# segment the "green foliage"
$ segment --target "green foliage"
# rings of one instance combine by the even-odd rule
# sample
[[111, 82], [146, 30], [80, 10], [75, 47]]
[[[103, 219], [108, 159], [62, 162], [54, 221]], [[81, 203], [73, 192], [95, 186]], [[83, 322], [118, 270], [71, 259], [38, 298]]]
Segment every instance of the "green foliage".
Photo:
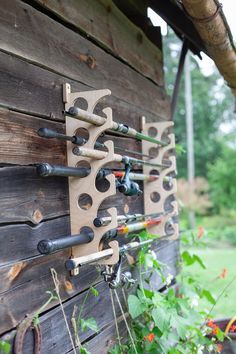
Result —
[[82, 332], [86, 331], [86, 330], [90, 329], [95, 332], [98, 332], [98, 327], [96, 321], [93, 317], [91, 317], [87, 319], [80, 319], [79, 324], [81, 327]]
[[11, 344], [6, 341], [2, 340], [0, 340], [0, 354], [9, 354], [11, 350]]
[[224, 208], [232, 209], [236, 209], [236, 184], [234, 183], [236, 171], [236, 150], [232, 148], [228, 147], [224, 147], [221, 157], [217, 158], [214, 164], [209, 165], [209, 170], [208, 177], [211, 189], [211, 198], [218, 212], [219, 211]]
[[91, 352], [90, 352], [84, 347], [80, 347], [80, 354], [91, 354]]
[[[217, 302], [208, 289], [202, 287], [200, 283], [193, 274], [180, 273], [177, 280], [178, 290], [176, 291], [172, 288], [168, 288], [169, 283], [168, 279], [169, 275], [164, 278], [162, 266], [158, 262], [154, 254], [147, 249], [141, 250], [139, 255], [140, 277], [140, 283], [135, 294], [130, 294], [128, 298], [128, 310], [132, 320], [131, 325], [131, 330], [134, 336], [137, 354], [149, 353], [154, 354], [197, 354], [209, 349], [217, 350], [217, 342], [224, 340], [224, 335], [217, 326], [213, 328], [207, 325], [207, 321], [210, 316], [210, 310], [199, 310], [198, 305], [199, 300], [204, 298], [208, 303], [208, 307], [213, 308]], [[206, 234], [203, 228], [198, 232], [189, 232], [183, 236], [182, 246], [184, 248], [181, 254], [181, 264], [188, 268], [198, 265], [203, 269], [207, 268], [199, 256], [190, 250], [194, 247], [202, 247], [206, 244], [202, 240], [202, 236]], [[167, 288], [167, 293], [160, 293], [154, 290], [150, 281], [146, 281], [147, 272], [142, 272], [143, 267], [146, 270], [151, 267], [151, 272], [157, 271], [159, 276], [162, 271], [162, 276], [165, 281]], [[117, 345], [109, 352], [112, 354], [134, 354], [134, 349], [131, 342], [127, 341], [124, 348]], [[148, 284], [147, 288], [142, 284]], [[154, 267], [155, 262], [159, 265]]]
[[90, 289], [92, 293], [96, 298], [99, 294], [98, 290], [94, 287], [90, 287], [92, 288]]
[[129, 295], [128, 302], [128, 306], [129, 312], [132, 318], [134, 319], [136, 318], [144, 312], [146, 308], [142, 303], [137, 296], [133, 295]]
[[[233, 110], [233, 98], [229, 89], [216, 70], [211, 76], [204, 76], [199, 67], [195, 57], [191, 56], [191, 63], [192, 88], [193, 104], [194, 134], [195, 162], [196, 176], [207, 177], [207, 165], [208, 161], [214, 162], [220, 156], [222, 149], [222, 142], [219, 138], [219, 127], [221, 123], [230, 120]], [[168, 93], [172, 95], [182, 43], [170, 29], [168, 35], [163, 38], [164, 42], [164, 53], [165, 75]], [[175, 131], [177, 144], [181, 144], [183, 150], [186, 150], [186, 134], [185, 111], [184, 80], [182, 76], [174, 121], [175, 119]], [[187, 156], [183, 153], [177, 156], [177, 164], [179, 177], [187, 178]]]

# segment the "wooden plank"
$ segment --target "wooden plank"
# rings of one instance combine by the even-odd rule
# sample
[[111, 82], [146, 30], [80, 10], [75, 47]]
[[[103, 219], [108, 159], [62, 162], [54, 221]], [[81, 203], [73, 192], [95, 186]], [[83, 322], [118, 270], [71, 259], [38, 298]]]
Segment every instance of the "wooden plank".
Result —
[[146, 36], [144, 32], [128, 19], [111, 0], [103, 0], [99, 1], [95, 0], [90, 1], [82, 0], [71, 0], [67, 1], [66, 6], [55, 0], [50, 0], [46, 2], [43, 0], [36, 0], [36, 2], [55, 14], [61, 19], [90, 36], [114, 55], [125, 61], [143, 75], [150, 78], [159, 85], [163, 85], [163, 70], [162, 55], [161, 50], [154, 45]]
[[[60, 132], [65, 133], [65, 128], [64, 124], [50, 121], [1, 108], [0, 111], [0, 163], [25, 165], [46, 162], [54, 164], [66, 164], [66, 146], [65, 142], [54, 139], [46, 139], [38, 136], [37, 132], [40, 127], [46, 127]], [[107, 135], [104, 140], [113, 140], [115, 145], [121, 148], [129, 149], [140, 152], [141, 144], [134, 139], [125, 138], [110, 136]], [[117, 153], [126, 154], [125, 152], [123, 153], [120, 151]]]
[[[38, 136], [37, 131], [39, 128], [45, 125], [45, 121], [42, 119], [30, 116], [7, 110], [2, 108], [0, 111], [0, 163], [15, 164], [32, 164], [47, 161], [48, 163], [61, 164], [65, 164], [65, 152], [66, 147], [65, 143], [55, 140], [45, 139]], [[47, 121], [46, 124], [48, 128], [55, 129], [62, 133], [62, 125], [52, 122]]]
[[[113, 323], [102, 331], [95, 337], [93, 338], [85, 344], [86, 349], [92, 354], [107, 354], [109, 350], [110, 350], [118, 343], [117, 340], [117, 334], [115, 324]], [[118, 322], [119, 333], [122, 339], [124, 339], [120, 341], [124, 342], [128, 336], [127, 330], [124, 321], [122, 317], [120, 317], [117, 322]]]
[[26, 4], [16, 0], [10, 2], [5, 0], [1, 0], [0, 3], [2, 10], [0, 16], [0, 30], [2, 35], [0, 45], [1, 50], [8, 53], [11, 53], [28, 61], [75, 80], [97, 89], [106, 88], [110, 88], [114, 96], [144, 109], [155, 114], [157, 112], [162, 116], [169, 117], [169, 100], [164, 92], [163, 87], [159, 87], [129, 67], [119, 61], [76, 33], [66, 28], [60, 24]]
[[[52, 72], [0, 51], [0, 105], [12, 109], [34, 115], [46, 117], [52, 120], [60, 120], [64, 122], [64, 116], [62, 113], [64, 106], [62, 100], [62, 85], [67, 82], [71, 84], [73, 91], [82, 91], [91, 90], [91, 87], [85, 85]], [[139, 117], [146, 116], [149, 121], [162, 120], [168, 118], [168, 106], [166, 107], [167, 111], [157, 110], [153, 114], [141, 107], [134, 106], [133, 102], [129, 103], [117, 98], [112, 92], [112, 96], [107, 96], [102, 102], [102, 106], [110, 106], [113, 110], [113, 116], [115, 121], [131, 125], [139, 131], [140, 127]], [[137, 94], [143, 99], [139, 91]], [[110, 83], [107, 83], [107, 87], [110, 88]], [[156, 97], [156, 101], [162, 100]]]
[[[69, 214], [68, 193], [68, 182], [67, 178], [61, 177], [52, 177], [44, 178], [37, 176], [35, 167], [10, 167], [0, 168], [0, 211], [1, 213], [0, 224], [12, 222], [23, 222], [28, 221], [36, 225], [45, 220]], [[121, 215], [125, 212], [136, 213], [143, 213], [143, 205], [142, 196], [127, 197], [119, 192], [114, 196], [106, 199], [100, 206], [101, 215], [104, 215], [106, 209], [112, 206], [116, 206]], [[7, 226], [1, 230], [4, 239], [9, 232]], [[22, 233], [27, 233], [26, 226], [22, 224]], [[100, 181], [98, 187], [104, 186], [104, 181]], [[16, 234], [18, 225], [13, 226], [12, 232], [16, 229]]]
[[[50, 178], [41, 178], [37, 176], [35, 167], [7, 167], [3, 168], [0, 168], [0, 206], [1, 216], [0, 223], [18, 222], [29, 221], [34, 224], [37, 224], [43, 220], [64, 215], [69, 213], [68, 198], [68, 186], [67, 179], [58, 177]], [[30, 228], [26, 225], [12, 225], [12, 231], [17, 233], [17, 228], [23, 228], [22, 233], [28, 233]], [[35, 228], [34, 233], [43, 231]], [[5, 233], [2, 228], [3, 235]]]
[[[99, 283], [96, 287], [99, 293], [98, 297], [95, 297], [90, 293], [85, 303], [84, 310], [82, 313], [82, 318], [86, 319], [90, 317], [94, 317], [97, 323], [99, 332], [98, 337], [93, 331], [89, 330], [82, 332], [79, 328], [79, 338], [82, 343], [86, 341], [89, 343], [85, 345], [95, 349], [94, 344], [94, 340], [97, 336], [99, 343], [102, 337], [107, 339], [112, 333], [115, 337], [114, 325], [113, 323], [114, 319], [108, 287], [105, 283]], [[65, 323], [60, 306], [58, 306], [40, 317], [40, 324], [42, 335], [42, 346], [41, 353], [45, 354], [49, 353], [54, 354], [71, 352], [72, 347], [65, 324]], [[71, 325], [71, 319], [75, 305], [78, 309], [76, 312], [75, 319], [77, 320], [80, 309], [87, 293], [87, 291], [82, 294], [76, 296], [64, 304], [64, 308], [68, 323], [69, 324], [73, 339], [74, 339], [74, 331]], [[32, 332], [27, 332], [24, 343], [24, 353], [31, 352], [33, 347], [33, 339]], [[120, 310], [115, 301], [115, 308], [120, 331], [121, 335], [125, 333], [125, 328], [120, 316]], [[13, 344], [16, 331], [12, 329], [12, 331], [2, 336], [1, 339]], [[101, 343], [96, 344], [100, 347], [104, 344], [102, 340]], [[121, 295], [120, 299], [123, 306], [124, 301]], [[107, 311], [103, 311], [105, 307]], [[110, 331], [106, 331], [108, 327]], [[104, 336], [100, 335], [104, 332]], [[96, 353], [100, 353], [100, 351], [96, 351]], [[93, 339], [90, 341], [90, 337]]]
[[[49, 256], [42, 256], [11, 264], [0, 268], [0, 275], [2, 280], [2, 290], [0, 298], [0, 316], [1, 320], [0, 327], [0, 333], [4, 333], [17, 325], [24, 317], [26, 313], [31, 313], [35, 311], [46, 301], [47, 297], [46, 291], [54, 288], [51, 276], [50, 269], [52, 267], [56, 269], [61, 286], [61, 296], [64, 301], [90, 286], [97, 277], [98, 274], [94, 266], [89, 266], [81, 268], [79, 276], [71, 277], [64, 267], [64, 263], [68, 256], [70, 251], [65, 251]], [[159, 241], [154, 248], [156, 250], [157, 258], [164, 263], [169, 264], [165, 271], [167, 275], [171, 271], [174, 276], [176, 275], [176, 264], [178, 257], [178, 241], [169, 242], [165, 241]], [[160, 278], [155, 278], [155, 286], [157, 289], [163, 286]], [[21, 306], [16, 306], [19, 302]]]
[[[55, 239], [69, 235], [70, 235], [70, 225], [68, 215], [63, 217], [59, 218], [40, 223], [37, 227], [33, 227], [25, 224], [14, 224], [0, 227], [0, 241], [1, 245], [0, 252], [0, 273], [1, 271], [1, 267], [6, 264], [13, 264], [22, 260], [26, 260], [39, 255], [39, 252], [37, 250], [37, 245], [40, 240], [45, 239]], [[10, 287], [7, 282], [2, 282], [0, 285], [0, 292], [8, 290]], [[25, 262], [24, 265], [17, 266], [18, 269], [25, 268], [26, 264]], [[9, 270], [10, 274], [13, 270]]]
[[[8, 282], [11, 286], [10, 290], [1, 293], [0, 302], [0, 314], [1, 318], [0, 327], [0, 333], [5, 332], [14, 327], [23, 319], [26, 314], [35, 312], [41, 305], [47, 301], [48, 297], [47, 291], [53, 291], [54, 287], [50, 271], [53, 266], [57, 272], [59, 281], [61, 286], [60, 290], [60, 294], [63, 301], [72, 297], [90, 286], [98, 277], [98, 273], [94, 267], [85, 267], [78, 277], [70, 277], [69, 272], [65, 270], [64, 263], [69, 256], [69, 250], [49, 256], [42, 257], [29, 261], [18, 263], [13, 266], [6, 266], [3, 271], [6, 271], [3, 279]], [[55, 301], [48, 307], [49, 309], [59, 303]]]

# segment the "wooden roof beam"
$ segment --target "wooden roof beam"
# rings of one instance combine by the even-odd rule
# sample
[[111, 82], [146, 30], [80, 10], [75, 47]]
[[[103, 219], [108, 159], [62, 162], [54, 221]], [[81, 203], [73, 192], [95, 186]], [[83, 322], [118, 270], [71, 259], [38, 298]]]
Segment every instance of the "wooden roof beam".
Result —
[[231, 32], [222, 10], [222, 6], [217, 0], [182, 0], [185, 12], [189, 17], [200, 35], [203, 42], [207, 50], [207, 54], [213, 59], [217, 67], [235, 96], [236, 96], [236, 52], [233, 41]]

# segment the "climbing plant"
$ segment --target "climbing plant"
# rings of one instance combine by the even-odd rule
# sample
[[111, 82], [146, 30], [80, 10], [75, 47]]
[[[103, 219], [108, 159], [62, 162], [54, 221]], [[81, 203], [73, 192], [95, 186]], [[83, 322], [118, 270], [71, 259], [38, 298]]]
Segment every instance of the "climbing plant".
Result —
[[[163, 275], [167, 272], [166, 266], [157, 261], [155, 253], [143, 248], [139, 253], [138, 260], [140, 272], [140, 280], [135, 293], [128, 296], [128, 310], [130, 317], [130, 329], [134, 339], [135, 347], [130, 341], [126, 341], [123, 345], [117, 344], [110, 352], [110, 354], [139, 354], [143, 353], [164, 354], [203, 354], [204, 350], [217, 353], [221, 351], [221, 343], [224, 339], [224, 333], [210, 320], [211, 316], [211, 310], [199, 310], [198, 303], [201, 298], [206, 298], [211, 308], [216, 305], [216, 301], [208, 290], [202, 287], [192, 275], [180, 274], [177, 279], [177, 285], [173, 287], [173, 277], [171, 274]], [[196, 233], [192, 232], [182, 236], [183, 250], [179, 262], [179, 266], [189, 267], [196, 263], [201, 267], [205, 269], [205, 265], [199, 256], [189, 250], [189, 246], [194, 247], [201, 247], [205, 245], [202, 239], [205, 230], [201, 229]], [[152, 286], [151, 277], [156, 272], [161, 276], [166, 286], [165, 292], [157, 292]]]

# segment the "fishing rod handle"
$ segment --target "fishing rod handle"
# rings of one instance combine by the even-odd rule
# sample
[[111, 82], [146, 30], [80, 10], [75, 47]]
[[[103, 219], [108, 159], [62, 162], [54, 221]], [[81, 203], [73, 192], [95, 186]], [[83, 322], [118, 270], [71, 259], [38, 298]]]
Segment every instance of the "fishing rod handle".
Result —
[[72, 236], [68, 236], [54, 240], [48, 239], [42, 240], [38, 243], [37, 247], [38, 251], [42, 254], [50, 254], [63, 249], [69, 248], [75, 246], [82, 245], [88, 243], [92, 241], [94, 237], [92, 233], [87, 233], [89, 234], [80, 234]]
[[[76, 258], [70, 259], [65, 262], [65, 266], [67, 270], [72, 270], [79, 267], [84, 265], [93, 263], [103, 259], [105, 259], [113, 255], [113, 249], [109, 248], [110, 249], [103, 250], [99, 252], [93, 253], [89, 255], [85, 256], [78, 257]], [[144, 245], [153, 243], [155, 239], [151, 239], [149, 240], [142, 241], [140, 242], [134, 241], [120, 247], [119, 250], [119, 254], [123, 254], [129, 251], [129, 250], [133, 250], [141, 247]]]
[[59, 139], [66, 140], [72, 139], [72, 137], [69, 137], [64, 134], [56, 132], [56, 131], [43, 127], [44, 128], [40, 128], [37, 133], [38, 133], [39, 136], [46, 138], [55, 138]]
[[42, 177], [54, 176], [58, 176], [67, 177], [72, 176], [81, 178], [86, 177], [90, 174], [90, 169], [86, 168], [82, 168], [70, 167], [58, 165], [51, 165], [47, 163], [41, 163], [36, 166], [37, 173]]
[[76, 119], [92, 124], [100, 126], [104, 124], [106, 122], [106, 118], [104, 118], [92, 113], [90, 113], [77, 107], [76, 107], [73, 106], [69, 108], [68, 112], [65, 112], [65, 114], [69, 115]]
[[[53, 130], [46, 128], [40, 128], [38, 131], [38, 135], [45, 138], [54, 138], [62, 140], [70, 141], [74, 144], [76, 145], [83, 146], [87, 141], [86, 139], [80, 136], [75, 135], [71, 136], [68, 136], [64, 134], [59, 133]], [[94, 146], [97, 149], [102, 149], [106, 148], [104, 144], [99, 142], [96, 142]]]
[[113, 255], [113, 250], [112, 248], [108, 248], [110, 249], [103, 250], [99, 252], [93, 253], [89, 255], [85, 256], [83, 256], [67, 260], [65, 263], [65, 266], [67, 270], [72, 270], [78, 267], [95, 262], [100, 260], [105, 259]]

